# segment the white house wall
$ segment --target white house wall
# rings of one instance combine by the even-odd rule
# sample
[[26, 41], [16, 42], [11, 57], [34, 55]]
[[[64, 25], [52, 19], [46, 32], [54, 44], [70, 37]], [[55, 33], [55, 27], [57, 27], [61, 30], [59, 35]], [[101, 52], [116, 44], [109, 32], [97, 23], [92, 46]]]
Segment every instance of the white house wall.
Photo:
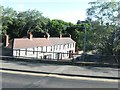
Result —
[[19, 51], [17, 50], [13, 50], [13, 56], [18, 56], [19, 54], [18, 55]]
[[16, 52], [17, 51], [13, 49], [13, 56], [17, 56]]
[[20, 56], [25, 56], [25, 49], [20, 49]]
[[[60, 57], [61, 58], [62, 56], [62, 59], [68, 58], [69, 57], [69, 53], [68, 55], [67, 52], [68, 54], [70, 50], [73, 50], [73, 54], [75, 51], [75, 44], [74, 42], [74, 46], [73, 48], [73, 43], [69, 43], [71, 44], [71, 47], [68, 48], [68, 44], [65, 44], [65, 46], [61, 44], [59, 45], [49, 46], [48, 45], [46, 49], [46, 46], [40, 47], [27, 48], [27, 49], [27, 55], [25, 50], [26, 50], [26, 49], [22, 49], [16, 50], [18, 51], [14, 50], [13, 51], [13, 56], [19, 56], [28, 57], [43, 58], [44, 55], [51, 55], [51, 58], [57, 59], [57, 52], [60, 53], [66, 53], [66, 54], [60, 54], [59, 58]], [[36, 51], [40, 51], [41, 52], [33, 52], [35, 53], [29, 51], [34, 51], [32, 50]], [[46, 52], [46, 51], [49, 53], [42, 53], [41, 51]], [[52, 50], [51, 48], [52, 46]], [[20, 55], [19, 53], [20, 51]]]

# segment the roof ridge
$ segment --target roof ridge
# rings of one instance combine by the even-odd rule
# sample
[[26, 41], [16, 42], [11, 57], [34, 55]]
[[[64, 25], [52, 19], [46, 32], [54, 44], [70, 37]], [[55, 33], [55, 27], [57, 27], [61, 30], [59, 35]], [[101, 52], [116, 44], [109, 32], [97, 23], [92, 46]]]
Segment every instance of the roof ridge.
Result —
[[[35, 38], [47, 38], [45, 37], [32, 37]], [[52, 38], [61, 38], [59, 37], [49, 37]], [[64, 38], [71, 38], [69, 37], [61, 37]], [[28, 38], [26, 37], [21, 37], [24, 38]], [[15, 37], [18, 38], [20, 37]]]

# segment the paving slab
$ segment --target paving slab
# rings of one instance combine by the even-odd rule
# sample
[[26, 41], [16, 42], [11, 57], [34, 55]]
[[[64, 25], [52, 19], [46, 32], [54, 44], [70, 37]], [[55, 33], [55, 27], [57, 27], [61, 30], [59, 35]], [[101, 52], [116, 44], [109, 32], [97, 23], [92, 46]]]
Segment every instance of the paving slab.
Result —
[[102, 67], [98, 67], [84, 66], [80, 66], [64, 65], [60, 65], [50, 64], [36, 63], [22, 62], [18, 61], [20, 62], [5, 61], [2, 61], [2, 68], [14, 69], [21, 70], [35, 71], [40, 72], [56, 73], [66, 74], [77, 75], [84, 75], [93, 76], [97, 76], [112, 77], [119, 77], [118, 75], [120, 70], [118, 68]]

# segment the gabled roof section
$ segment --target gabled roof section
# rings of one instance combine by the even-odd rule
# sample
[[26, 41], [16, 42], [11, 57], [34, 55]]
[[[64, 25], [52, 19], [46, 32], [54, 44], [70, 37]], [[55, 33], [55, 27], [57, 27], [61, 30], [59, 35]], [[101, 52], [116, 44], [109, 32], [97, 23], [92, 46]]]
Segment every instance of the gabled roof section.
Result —
[[14, 41], [13, 47], [14, 49], [21, 48], [27, 48], [36, 47], [39, 46], [37, 47], [42, 46], [51, 46], [61, 44], [74, 43], [75, 43], [75, 41], [68, 37], [65, 37], [64, 39], [64, 37], [60, 39], [61, 38], [55, 37], [53, 38], [49, 38], [49, 40], [45, 38], [32, 38], [32, 40], [31, 40], [27, 38], [15, 38]]

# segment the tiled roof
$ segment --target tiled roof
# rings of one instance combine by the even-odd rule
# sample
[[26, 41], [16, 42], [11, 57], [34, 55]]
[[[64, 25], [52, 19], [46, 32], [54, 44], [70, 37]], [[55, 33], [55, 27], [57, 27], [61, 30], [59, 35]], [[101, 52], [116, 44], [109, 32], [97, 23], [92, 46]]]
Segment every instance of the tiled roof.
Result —
[[72, 38], [66, 37], [68, 38], [65, 37], [64, 39], [64, 37], [60, 39], [61, 38], [55, 37], [53, 38], [49, 38], [49, 40], [45, 38], [32, 38], [32, 40], [31, 40], [27, 38], [15, 38], [14, 41], [13, 48], [28, 48], [40, 46], [51, 46], [59, 44], [73, 43], [74, 43], [76, 42], [71, 39]]

